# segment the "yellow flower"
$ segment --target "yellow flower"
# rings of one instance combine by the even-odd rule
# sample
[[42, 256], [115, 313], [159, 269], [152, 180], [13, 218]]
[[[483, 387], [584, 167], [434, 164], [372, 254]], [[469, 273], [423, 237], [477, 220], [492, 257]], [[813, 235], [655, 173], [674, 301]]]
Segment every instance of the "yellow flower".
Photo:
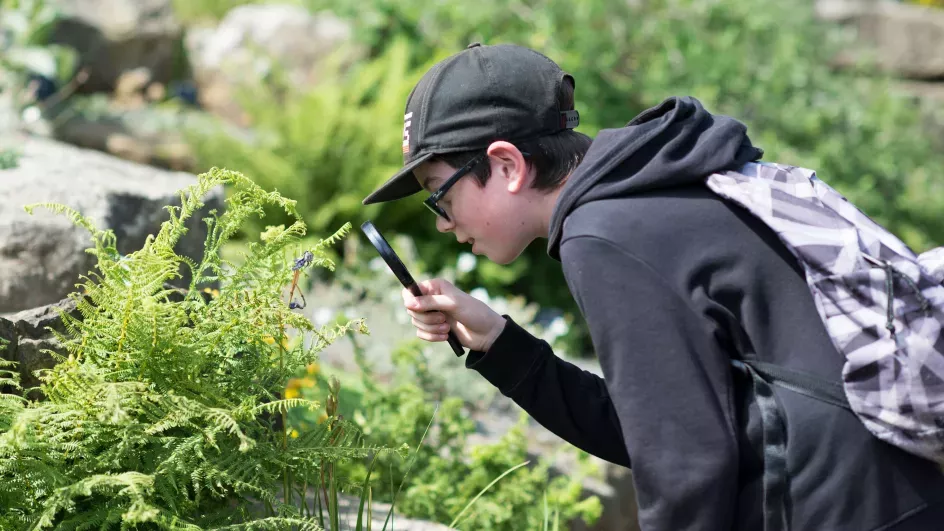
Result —
[[263, 339], [263, 340], [266, 344], [271, 345], [275, 343], [275, 339], [271, 336], [265, 336]]
[[318, 417], [317, 422], [319, 424], [323, 423], [328, 417], [326, 413], [323, 413]]
[[299, 433], [296, 429], [292, 429], [289, 434], [291, 438], [298, 438], [299, 434]]
[[298, 389], [294, 388], [287, 388], [285, 391], [284, 395], [285, 399], [289, 399], [298, 398], [300, 395]]
[[204, 288], [203, 292], [210, 294], [213, 298], [215, 298], [219, 297], [220, 293], [218, 289]]
[[315, 380], [311, 378], [306, 377], [299, 380], [298, 383], [300, 387], [310, 388], [315, 386], [316, 384]]
[[308, 375], [312, 376], [316, 376], [320, 372], [320, 368], [318, 364], [316, 363], [311, 363], [306, 367], [306, 371]]

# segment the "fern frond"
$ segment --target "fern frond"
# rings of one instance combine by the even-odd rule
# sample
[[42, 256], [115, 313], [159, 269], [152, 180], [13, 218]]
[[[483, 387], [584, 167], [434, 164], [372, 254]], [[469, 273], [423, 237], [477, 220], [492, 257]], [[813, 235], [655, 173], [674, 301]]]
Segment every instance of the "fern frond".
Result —
[[257, 405], [252, 410], [253, 414], [264, 413], [286, 413], [292, 408], [305, 406], [309, 411], [314, 411], [321, 407], [320, 402], [299, 398], [294, 398], [290, 399], [282, 399]]

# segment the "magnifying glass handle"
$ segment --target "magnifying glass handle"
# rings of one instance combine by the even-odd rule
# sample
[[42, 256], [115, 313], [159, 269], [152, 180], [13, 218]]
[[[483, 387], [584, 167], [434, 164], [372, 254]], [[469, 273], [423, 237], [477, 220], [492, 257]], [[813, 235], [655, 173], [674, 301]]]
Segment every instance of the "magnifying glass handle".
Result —
[[[448, 334], [448, 343], [458, 358], [465, 354], [464, 349], [454, 332], [451, 329]], [[415, 296], [420, 296], [424, 295], [423, 293], [417, 284], [413, 283], [408, 288], [411, 293]]]

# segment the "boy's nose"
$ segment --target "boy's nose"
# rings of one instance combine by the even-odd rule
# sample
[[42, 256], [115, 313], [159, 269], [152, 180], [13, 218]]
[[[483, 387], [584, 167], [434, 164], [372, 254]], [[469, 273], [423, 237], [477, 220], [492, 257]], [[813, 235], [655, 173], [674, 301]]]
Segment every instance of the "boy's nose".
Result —
[[455, 224], [452, 220], [447, 220], [441, 216], [437, 216], [436, 226], [438, 231], [445, 233], [450, 232], [455, 229]]

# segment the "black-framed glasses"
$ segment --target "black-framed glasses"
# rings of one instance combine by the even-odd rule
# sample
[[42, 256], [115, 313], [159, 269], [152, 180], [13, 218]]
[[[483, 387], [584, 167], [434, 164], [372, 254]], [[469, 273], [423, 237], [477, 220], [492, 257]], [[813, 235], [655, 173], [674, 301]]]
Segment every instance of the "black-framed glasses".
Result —
[[450, 217], [438, 203], [441, 199], [460, 178], [467, 174], [478, 164], [482, 161], [485, 155], [480, 154], [472, 158], [467, 164], [460, 168], [451, 176], [433, 193], [423, 203], [435, 214], [442, 217], [447, 221], [451, 221]]
[[[433, 193], [428, 198], [424, 200], [424, 204], [435, 214], [450, 222], [451, 219], [444, 209], [437, 204], [440, 200], [459, 179], [467, 174], [488, 155], [481, 154], [472, 158], [467, 164], [460, 168], [452, 175]], [[530, 156], [530, 153], [521, 151], [522, 156], [526, 157]]]

